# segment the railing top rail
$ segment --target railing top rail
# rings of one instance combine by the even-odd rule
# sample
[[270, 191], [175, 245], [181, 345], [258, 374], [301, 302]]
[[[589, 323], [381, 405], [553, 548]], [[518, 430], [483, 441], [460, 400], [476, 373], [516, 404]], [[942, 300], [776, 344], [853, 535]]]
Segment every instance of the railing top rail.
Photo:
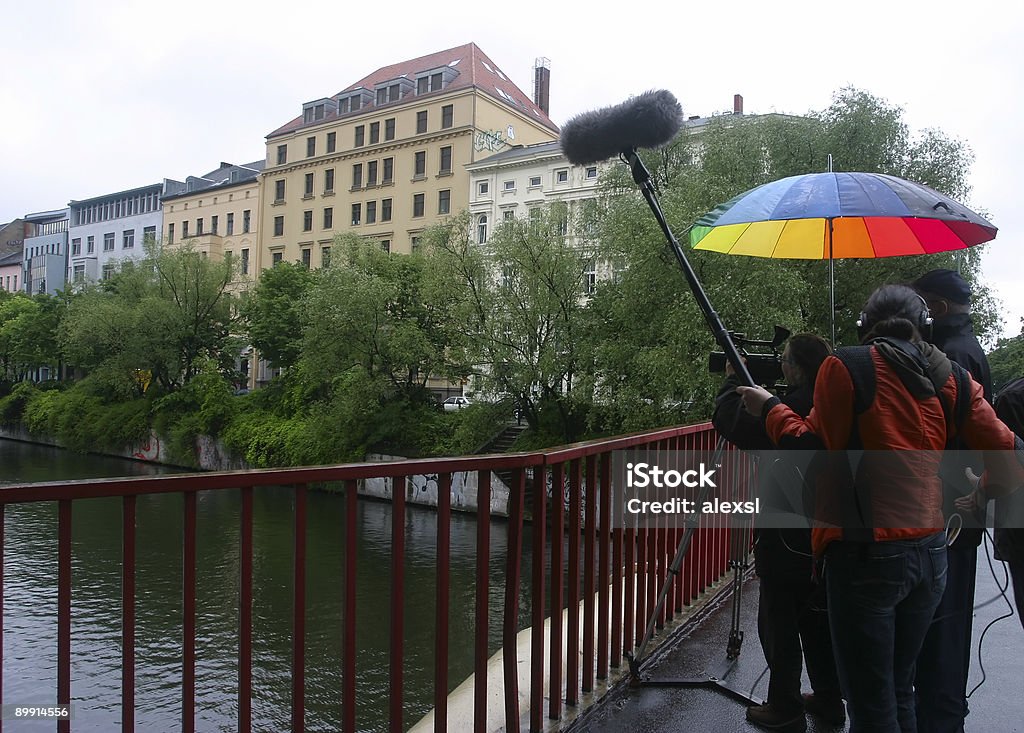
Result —
[[165, 493], [235, 489], [245, 487], [335, 482], [372, 478], [397, 477], [428, 473], [450, 473], [490, 469], [494, 470], [524, 468], [554, 463], [625, 448], [675, 436], [699, 433], [709, 428], [709, 422], [696, 425], [675, 427], [607, 439], [585, 442], [543, 451], [481, 455], [465, 457], [446, 457], [303, 467], [194, 473], [17, 484], [0, 487], [0, 505], [19, 503]]

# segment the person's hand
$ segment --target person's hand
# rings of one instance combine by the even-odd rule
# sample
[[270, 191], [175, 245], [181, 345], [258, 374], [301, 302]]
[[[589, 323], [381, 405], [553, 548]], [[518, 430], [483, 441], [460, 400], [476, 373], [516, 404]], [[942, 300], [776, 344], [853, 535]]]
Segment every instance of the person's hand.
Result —
[[765, 403], [772, 397], [771, 393], [762, 387], [756, 387], [740, 386], [736, 388], [741, 398], [743, 405], [747, 412], [756, 417], [760, 417]]
[[[730, 359], [726, 359], [725, 368], [725, 373], [727, 377], [735, 376], [735, 369]], [[746, 359], [741, 357], [744, 364], [746, 363]]]
[[954, 503], [957, 511], [963, 513], [972, 515], [982, 521], [985, 513], [987, 498], [980, 486], [981, 477], [974, 473], [971, 467], [965, 468], [965, 475], [972, 489], [970, 494], [957, 498]]

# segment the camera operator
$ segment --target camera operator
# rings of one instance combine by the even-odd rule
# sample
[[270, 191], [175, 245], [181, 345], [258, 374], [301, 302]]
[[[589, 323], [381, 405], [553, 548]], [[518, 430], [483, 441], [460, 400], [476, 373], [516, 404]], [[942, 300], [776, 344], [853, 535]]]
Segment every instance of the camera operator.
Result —
[[[800, 732], [806, 728], [805, 711], [822, 717], [831, 725], [841, 725], [846, 719], [832, 650], [823, 590], [819, 590], [815, 576], [808, 525], [803, 528], [755, 527], [755, 569], [759, 577], [758, 634], [769, 670], [769, 680], [766, 704], [747, 708], [747, 719], [766, 728]], [[788, 387], [781, 401], [803, 417], [810, 413], [812, 405], [814, 383], [820, 365], [831, 352], [828, 342], [814, 334], [797, 334], [789, 338], [781, 357], [781, 371]], [[727, 377], [716, 399], [713, 423], [718, 431], [738, 447], [745, 450], [772, 450], [773, 446], [766, 433], [762, 422], [744, 410], [731, 364], [726, 364]], [[801, 645], [813, 693], [801, 696]], [[772, 466], [762, 457], [759, 473], [763, 487], [771, 480]], [[802, 484], [797, 471], [790, 474]]]

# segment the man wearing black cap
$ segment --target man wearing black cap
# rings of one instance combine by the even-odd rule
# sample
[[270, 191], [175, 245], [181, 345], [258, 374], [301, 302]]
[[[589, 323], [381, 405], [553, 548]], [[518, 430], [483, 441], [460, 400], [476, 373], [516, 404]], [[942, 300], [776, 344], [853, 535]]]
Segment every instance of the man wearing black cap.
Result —
[[[917, 722], [920, 733], [964, 733], [964, 718], [968, 711], [966, 693], [969, 668], [978, 547], [984, 530], [976, 527], [961, 530], [953, 545], [948, 548], [948, 569], [946, 589], [918, 657], [915, 684]], [[974, 380], [983, 386], [985, 400], [993, 400], [989, 364], [973, 330], [970, 312], [971, 287], [957, 272], [947, 269], [937, 269], [924, 274], [913, 283], [914, 288], [926, 302], [933, 319], [932, 334], [927, 340], [968, 371]], [[955, 495], [969, 493], [969, 486], [947, 486], [946, 517], [953, 513], [952, 499]]]

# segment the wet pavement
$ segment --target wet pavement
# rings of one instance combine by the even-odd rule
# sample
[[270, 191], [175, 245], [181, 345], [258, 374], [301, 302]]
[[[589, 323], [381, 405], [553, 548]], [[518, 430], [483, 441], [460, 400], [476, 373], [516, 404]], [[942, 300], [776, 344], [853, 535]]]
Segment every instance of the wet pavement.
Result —
[[[644, 674], [652, 681], [640, 687], [619, 688], [610, 693], [604, 701], [581, 716], [570, 730], [600, 733], [619, 731], [638, 733], [673, 731], [699, 731], [703, 733], [764, 731], [745, 720], [745, 703], [712, 683], [697, 687], [660, 687], [655, 684], [658, 680], [703, 679], [724, 666], [733, 610], [731, 596], [720, 602], [705, 618], [695, 624], [675, 647], [650, 663]], [[1024, 733], [1024, 631], [1016, 615], [987, 625], [1010, 612], [1009, 604], [1000, 594], [998, 585], [1005, 585], [1003, 564], [993, 560], [990, 568], [991, 548], [980, 548], [969, 691], [984, 681], [969, 697], [970, 713], [965, 723], [965, 733]], [[725, 679], [727, 685], [759, 700], [767, 693], [767, 673], [756, 630], [757, 578], [744, 582], [739, 624], [745, 635], [741, 653]], [[846, 727], [831, 727], [808, 715], [808, 732], [845, 731]], [[804, 691], [811, 691], [804, 674]], [[979, 661], [979, 642], [984, 634]], [[1012, 589], [1006, 595], [1012, 602]]]

